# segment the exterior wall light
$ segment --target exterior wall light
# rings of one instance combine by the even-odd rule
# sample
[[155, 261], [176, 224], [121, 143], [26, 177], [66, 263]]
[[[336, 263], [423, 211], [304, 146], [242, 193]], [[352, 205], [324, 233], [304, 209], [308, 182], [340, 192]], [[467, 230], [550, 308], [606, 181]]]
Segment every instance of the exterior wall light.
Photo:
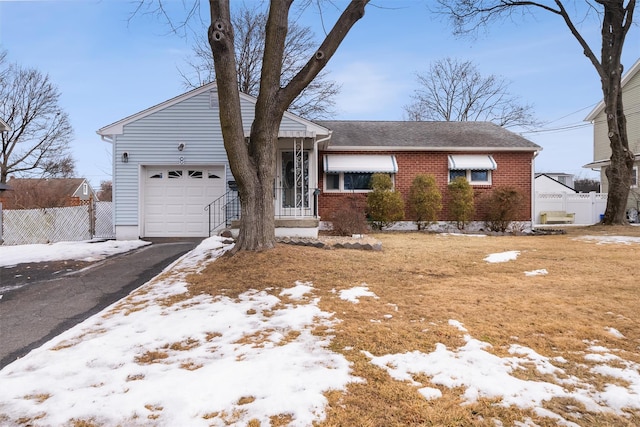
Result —
[[129, 159], [129, 153], [125, 151], [124, 153], [123, 151], [122, 158], [122, 162], [124, 163], [128, 163]]
[[178, 146], [178, 151], [183, 151], [185, 147], [185, 143], [181, 142], [180, 142]]

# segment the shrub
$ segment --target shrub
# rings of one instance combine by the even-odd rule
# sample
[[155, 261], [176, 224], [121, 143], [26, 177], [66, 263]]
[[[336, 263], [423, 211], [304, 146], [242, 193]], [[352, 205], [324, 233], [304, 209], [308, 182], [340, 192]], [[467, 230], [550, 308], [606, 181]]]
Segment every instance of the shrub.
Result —
[[459, 176], [449, 183], [448, 187], [449, 197], [449, 210], [456, 224], [457, 228], [461, 230], [464, 229], [466, 224], [472, 219], [475, 212], [473, 189], [466, 179], [467, 178]]
[[511, 223], [516, 220], [518, 211], [521, 206], [523, 200], [523, 196], [517, 189], [510, 187], [497, 187], [488, 196], [485, 201], [486, 209], [485, 225], [492, 231], [496, 231], [505, 232]]
[[354, 234], [362, 234], [366, 232], [368, 227], [367, 224], [363, 198], [356, 195], [351, 195], [344, 204], [331, 215], [332, 226], [333, 234], [341, 236], [350, 236]]
[[407, 201], [409, 212], [414, 218], [419, 231], [420, 230], [437, 221], [438, 215], [442, 209], [442, 195], [437, 187], [435, 177], [431, 175], [426, 175], [420, 174], [415, 177], [410, 188]]
[[380, 230], [404, 218], [404, 202], [401, 194], [393, 189], [393, 184], [391, 178], [388, 174], [377, 173], [372, 175], [371, 182], [372, 191], [367, 196], [367, 210], [368, 218], [373, 228]]

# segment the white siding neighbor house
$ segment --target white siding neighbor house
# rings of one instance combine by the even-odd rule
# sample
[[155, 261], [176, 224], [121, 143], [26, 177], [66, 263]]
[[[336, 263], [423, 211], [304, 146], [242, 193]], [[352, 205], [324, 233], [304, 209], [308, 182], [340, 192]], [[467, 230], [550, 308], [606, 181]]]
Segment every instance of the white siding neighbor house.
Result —
[[[632, 184], [628, 202], [628, 208], [640, 209], [640, 190], [638, 186], [638, 171], [640, 164], [640, 58], [624, 75], [621, 81], [623, 105], [627, 123], [627, 131], [630, 150], [635, 154], [636, 159], [632, 177]], [[608, 130], [603, 101], [601, 101], [584, 120], [594, 123], [593, 162], [582, 167], [600, 171], [600, 179], [602, 192], [608, 192], [608, 182], [605, 171], [610, 162], [611, 151], [608, 136]]]
[[560, 181], [553, 176], [546, 173], [536, 173], [535, 178], [534, 187], [536, 192], [549, 192], [570, 193], [574, 193], [577, 191], [570, 186]]
[[[96, 133], [113, 146], [113, 180], [114, 226], [117, 239], [135, 239], [141, 237], [205, 237], [229, 226], [237, 199], [232, 200], [234, 181], [230, 171], [220, 128], [217, 91], [215, 83], [210, 83], [99, 129]], [[318, 144], [327, 139], [330, 133], [326, 128], [286, 112], [281, 123], [279, 138], [279, 157], [276, 198], [276, 216], [281, 219], [276, 225], [290, 235], [318, 232], [314, 190], [318, 187], [316, 163]], [[241, 94], [244, 128], [248, 138], [254, 113], [255, 98]], [[304, 219], [310, 219], [311, 228], [305, 227]], [[296, 230], [287, 229], [288, 224]]]

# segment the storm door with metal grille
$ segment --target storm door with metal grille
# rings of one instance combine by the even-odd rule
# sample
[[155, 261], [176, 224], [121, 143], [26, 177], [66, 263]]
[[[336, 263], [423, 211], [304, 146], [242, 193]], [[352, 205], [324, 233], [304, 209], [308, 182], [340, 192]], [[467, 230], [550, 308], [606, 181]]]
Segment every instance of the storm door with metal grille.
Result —
[[293, 217], [301, 217], [310, 216], [312, 211], [311, 206], [309, 187], [309, 151], [302, 149], [302, 144], [295, 144], [295, 151], [282, 151], [279, 160], [279, 188], [276, 188], [276, 216]]

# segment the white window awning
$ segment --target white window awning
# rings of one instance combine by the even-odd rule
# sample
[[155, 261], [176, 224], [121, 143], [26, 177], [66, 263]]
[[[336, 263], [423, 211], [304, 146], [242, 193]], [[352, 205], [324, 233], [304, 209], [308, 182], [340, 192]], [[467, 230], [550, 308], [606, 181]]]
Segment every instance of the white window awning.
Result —
[[396, 158], [392, 155], [344, 155], [332, 154], [324, 156], [324, 169], [325, 173], [339, 173], [343, 172], [352, 173], [398, 173], [398, 168]]
[[493, 170], [497, 169], [497, 164], [491, 155], [449, 155], [448, 160], [449, 170]]

